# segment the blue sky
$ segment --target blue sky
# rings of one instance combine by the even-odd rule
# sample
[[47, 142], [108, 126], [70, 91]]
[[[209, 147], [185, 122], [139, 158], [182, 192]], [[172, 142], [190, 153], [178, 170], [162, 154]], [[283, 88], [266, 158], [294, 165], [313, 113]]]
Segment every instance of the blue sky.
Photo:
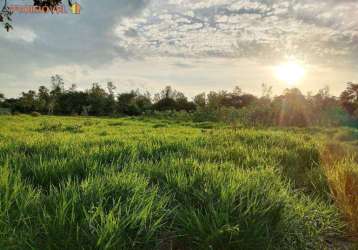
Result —
[[[113, 81], [119, 92], [137, 88], [154, 92], [169, 84], [190, 96], [205, 91], [223, 89], [229, 90], [238, 85], [246, 92], [260, 94], [262, 82], [273, 86], [274, 93], [278, 94], [287, 86], [274, 75], [274, 67], [294, 58], [305, 66], [306, 74], [297, 85], [304, 92], [315, 91], [328, 84], [333, 94], [337, 94], [344, 89], [346, 81], [358, 81], [358, 2], [354, 0], [289, 0], [108, 0], [104, 1], [88, 0], [81, 0], [82, 11], [80, 15], [42, 15], [14, 14], [13, 19], [14, 30], [8, 33], [0, 29], [0, 91], [9, 96], [16, 96], [27, 89], [36, 89], [40, 85], [48, 85], [50, 76], [56, 74], [62, 75], [68, 87], [74, 83], [81, 89], [87, 88], [91, 83]], [[29, 4], [29, 0], [9, 0], [9, 4]]]

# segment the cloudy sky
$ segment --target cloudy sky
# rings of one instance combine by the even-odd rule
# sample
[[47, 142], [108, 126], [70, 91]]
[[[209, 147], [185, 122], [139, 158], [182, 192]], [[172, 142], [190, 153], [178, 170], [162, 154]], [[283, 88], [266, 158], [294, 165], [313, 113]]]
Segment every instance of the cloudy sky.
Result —
[[[11, 97], [31, 88], [36, 90], [39, 85], [48, 85], [50, 76], [56, 74], [62, 75], [68, 87], [74, 83], [81, 89], [87, 89], [91, 83], [113, 81], [119, 92], [137, 88], [154, 92], [169, 84], [190, 96], [203, 91], [223, 89], [229, 90], [238, 85], [246, 92], [260, 94], [262, 82], [272, 86], [274, 93], [278, 94], [288, 85], [276, 77], [275, 68], [295, 59], [307, 71], [297, 85], [303, 92], [314, 91], [328, 85], [333, 94], [337, 94], [344, 89], [347, 81], [358, 81], [358, 0], [101, 0], [81, 0], [81, 15], [50, 15], [13, 14], [14, 31], [8, 32], [0, 28], [0, 91]], [[8, 0], [9, 4], [30, 4], [30, 0]]]

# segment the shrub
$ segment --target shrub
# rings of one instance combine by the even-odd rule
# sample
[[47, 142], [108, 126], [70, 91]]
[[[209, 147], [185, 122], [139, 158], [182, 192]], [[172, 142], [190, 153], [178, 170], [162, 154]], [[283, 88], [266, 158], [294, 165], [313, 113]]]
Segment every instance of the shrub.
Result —
[[202, 122], [211, 121], [213, 122], [218, 121], [218, 117], [216, 112], [215, 111], [207, 110], [200, 110], [193, 113], [193, 121], [196, 122]]
[[37, 129], [35, 130], [38, 132], [64, 132], [75, 133], [79, 133], [83, 132], [82, 127], [82, 126], [77, 124], [64, 126], [61, 122], [55, 123], [43, 122], [39, 125], [41, 126]]
[[67, 125], [69, 126], [65, 126], [63, 129], [63, 132], [78, 133], [84, 132], [82, 130], [82, 126], [80, 125]]
[[211, 122], [198, 122], [200, 123], [196, 123], [195, 122], [194, 127], [199, 128], [206, 129], [210, 129], [214, 128], [214, 124]]
[[55, 123], [50, 123], [45, 121], [41, 123], [38, 129], [36, 129], [36, 131], [41, 132], [58, 132], [62, 131], [63, 125], [61, 122]]
[[113, 127], [126, 125], [124, 122], [111, 122], [107, 124], [110, 126], [115, 126]]
[[37, 117], [41, 116], [41, 113], [37, 112], [31, 112], [30, 116], [31, 115], [33, 117]]
[[1, 108], [0, 106], [0, 115], [10, 115], [11, 114], [11, 110], [6, 108]]
[[358, 130], [356, 129], [345, 129], [343, 130], [342, 130], [335, 136], [337, 140], [346, 141], [354, 141], [358, 140]]
[[107, 131], [103, 131], [98, 134], [100, 136], [107, 136], [108, 134], [108, 132]]
[[164, 128], [168, 127], [168, 124], [162, 123], [157, 123], [159, 124], [155, 124], [154, 123], [153, 128]]

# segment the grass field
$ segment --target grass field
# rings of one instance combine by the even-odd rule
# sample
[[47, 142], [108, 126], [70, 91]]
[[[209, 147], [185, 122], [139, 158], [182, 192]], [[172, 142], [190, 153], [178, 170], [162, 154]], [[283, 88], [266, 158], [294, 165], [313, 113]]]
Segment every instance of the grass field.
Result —
[[[357, 130], [341, 129], [231, 129], [219, 124], [181, 122], [143, 118], [126, 118], [116, 119], [104, 118], [0, 116], [0, 249], [246, 249], [324, 249], [332, 240], [344, 238], [354, 238], [358, 230], [358, 168], [354, 153], [358, 143]], [[338, 158], [333, 155], [343, 149]]]

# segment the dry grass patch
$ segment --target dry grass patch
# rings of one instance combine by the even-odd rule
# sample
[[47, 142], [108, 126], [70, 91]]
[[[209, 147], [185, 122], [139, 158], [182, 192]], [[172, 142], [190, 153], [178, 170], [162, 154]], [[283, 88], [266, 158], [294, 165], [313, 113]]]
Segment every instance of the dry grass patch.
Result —
[[358, 241], [358, 164], [356, 160], [356, 156], [353, 152], [353, 156], [342, 144], [330, 144], [325, 149], [322, 158], [332, 197], [347, 223], [349, 236]]

